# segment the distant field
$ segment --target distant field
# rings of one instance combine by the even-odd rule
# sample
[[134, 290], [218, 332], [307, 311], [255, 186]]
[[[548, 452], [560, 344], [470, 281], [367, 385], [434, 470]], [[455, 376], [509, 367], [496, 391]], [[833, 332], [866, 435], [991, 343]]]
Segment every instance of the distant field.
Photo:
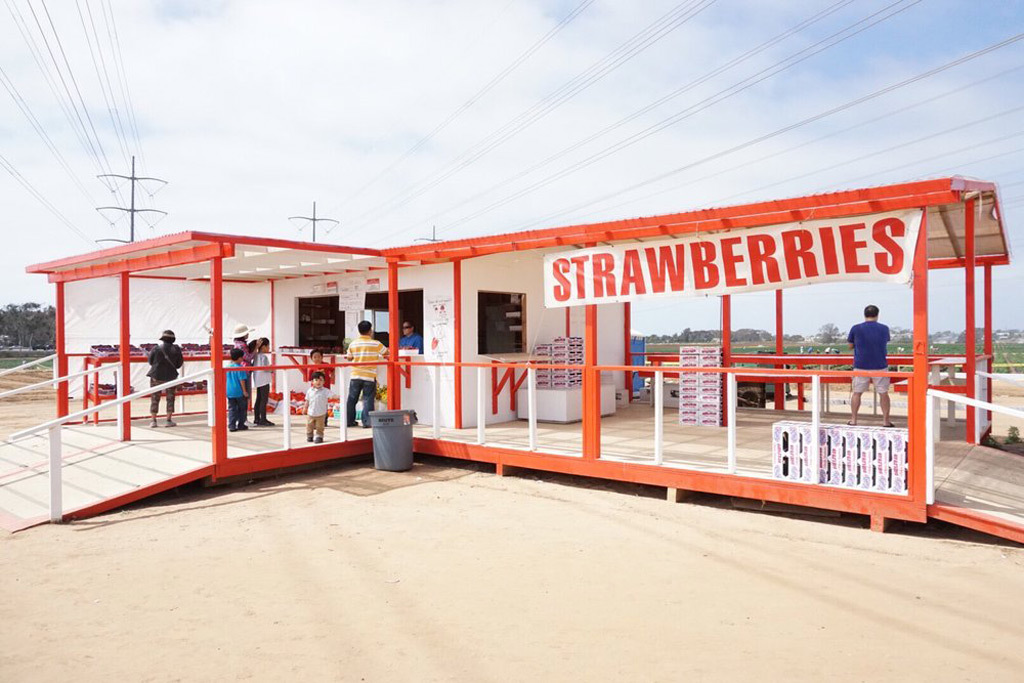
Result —
[[[1024, 343], [994, 343], [995, 369], [1001, 371], [1024, 372]], [[756, 353], [760, 351], [774, 352], [775, 348], [773, 343], [747, 344], [733, 345], [732, 349], [734, 353]], [[933, 353], [952, 355], [962, 355], [965, 348], [964, 344], [946, 343], [932, 344]], [[817, 353], [830, 344], [806, 343], [787, 343], [784, 348], [786, 354], [795, 354], [811, 346]], [[681, 343], [658, 343], [648, 345], [648, 351], [656, 353], [676, 353]], [[892, 342], [889, 348], [891, 353], [906, 353], [910, 353], [910, 342]], [[833, 349], [837, 346], [845, 352], [846, 343], [832, 344]]]
[[[32, 360], [31, 358], [0, 358], [0, 370], [16, 367]], [[47, 362], [33, 367], [36, 368], [45, 368], [47, 369], [52, 368], [52, 361]]]

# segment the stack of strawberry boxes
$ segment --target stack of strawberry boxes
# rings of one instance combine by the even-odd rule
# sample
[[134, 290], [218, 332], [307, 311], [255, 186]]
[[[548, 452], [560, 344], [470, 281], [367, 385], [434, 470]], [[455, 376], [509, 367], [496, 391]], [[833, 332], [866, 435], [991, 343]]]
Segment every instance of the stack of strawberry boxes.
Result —
[[819, 452], [818, 477], [813, 477], [811, 460], [813, 443], [810, 424], [784, 421], [773, 424], [773, 456], [772, 473], [774, 478], [795, 481], [814, 482], [847, 488], [871, 491], [903, 494], [907, 492], [907, 430], [900, 428], [836, 425], [821, 425], [818, 441]]
[[[679, 423], [683, 425], [722, 426], [722, 377], [720, 373], [681, 372], [679, 379]], [[721, 367], [722, 359], [722, 347], [680, 346], [679, 367]]]
[[[549, 357], [549, 364], [556, 365], [582, 365], [584, 361], [584, 341], [582, 337], [555, 337], [551, 343], [534, 345], [534, 355]], [[582, 370], [554, 369], [538, 369], [536, 375], [536, 384], [537, 388], [554, 389], [568, 389], [582, 386]]]

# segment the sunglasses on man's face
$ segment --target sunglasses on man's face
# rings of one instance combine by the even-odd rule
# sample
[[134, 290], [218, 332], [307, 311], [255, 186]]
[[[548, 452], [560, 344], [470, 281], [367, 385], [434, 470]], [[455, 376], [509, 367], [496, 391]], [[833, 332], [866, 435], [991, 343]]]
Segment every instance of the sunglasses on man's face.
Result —
[[412, 326], [408, 325], [403, 325], [403, 329], [412, 329]]

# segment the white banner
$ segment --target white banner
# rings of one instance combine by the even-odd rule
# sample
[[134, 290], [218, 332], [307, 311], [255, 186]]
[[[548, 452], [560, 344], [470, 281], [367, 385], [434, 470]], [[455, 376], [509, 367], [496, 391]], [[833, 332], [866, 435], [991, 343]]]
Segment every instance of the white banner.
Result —
[[627, 301], [661, 297], [719, 295], [777, 289], [824, 282], [857, 281], [908, 283], [911, 278], [914, 252], [921, 221], [921, 210], [915, 209], [840, 219], [816, 220], [658, 241], [599, 247], [547, 254], [544, 263], [545, 306], [549, 308]]

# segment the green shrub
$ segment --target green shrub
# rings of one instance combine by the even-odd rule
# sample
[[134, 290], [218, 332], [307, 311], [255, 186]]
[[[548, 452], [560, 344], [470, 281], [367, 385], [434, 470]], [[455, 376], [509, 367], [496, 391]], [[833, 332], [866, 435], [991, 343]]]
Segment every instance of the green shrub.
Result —
[[1015, 426], [1011, 426], [1008, 430], [1007, 436], [1004, 442], [1008, 444], [1013, 444], [1020, 443], [1021, 439], [1019, 429]]

